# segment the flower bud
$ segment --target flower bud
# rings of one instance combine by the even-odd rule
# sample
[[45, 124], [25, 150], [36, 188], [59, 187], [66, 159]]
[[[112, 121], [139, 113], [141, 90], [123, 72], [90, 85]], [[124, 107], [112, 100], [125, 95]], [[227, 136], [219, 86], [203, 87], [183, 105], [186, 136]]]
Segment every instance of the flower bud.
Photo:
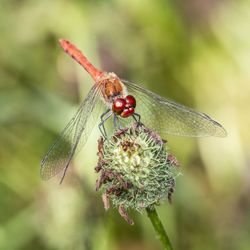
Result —
[[180, 174], [177, 160], [166, 149], [166, 141], [162, 140], [160, 136], [140, 123], [135, 123], [121, 130], [120, 130], [107, 141], [100, 140], [98, 156], [99, 156], [98, 167], [96, 169], [100, 174], [97, 184], [96, 189], [101, 189], [106, 210], [110, 202], [115, 206], [123, 217], [128, 223], [133, 224], [133, 222], [127, 215], [126, 210], [130, 209], [134, 209], [140, 212], [147, 207], [158, 204], [162, 199], [168, 199], [171, 203], [171, 199], [175, 184], [175, 178]]

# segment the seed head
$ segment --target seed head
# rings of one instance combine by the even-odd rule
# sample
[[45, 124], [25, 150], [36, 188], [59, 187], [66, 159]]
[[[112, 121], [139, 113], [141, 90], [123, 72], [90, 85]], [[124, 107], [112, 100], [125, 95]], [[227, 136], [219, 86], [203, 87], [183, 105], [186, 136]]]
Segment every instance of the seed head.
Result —
[[97, 172], [101, 172], [96, 184], [96, 190], [101, 189], [105, 209], [109, 209], [110, 202], [116, 207], [123, 218], [132, 225], [133, 223], [126, 211], [129, 209], [134, 209], [140, 212], [145, 208], [154, 205], [159, 204], [161, 200], [168, 198], [171, 203], [171, 197], [174, 190], [175, 183], [175, 179], [179, 174], [178, 163], [174, 156], [168, 153], [166, 149], [166, 141], [162, 140], [157, 134], [140, 123], [135, 123], [117, 132], [108, 140], [104, 141], [102, 137], [99, 139], [98, 150], [98, 154], [99, 158], [97, 167], [95, 168]]

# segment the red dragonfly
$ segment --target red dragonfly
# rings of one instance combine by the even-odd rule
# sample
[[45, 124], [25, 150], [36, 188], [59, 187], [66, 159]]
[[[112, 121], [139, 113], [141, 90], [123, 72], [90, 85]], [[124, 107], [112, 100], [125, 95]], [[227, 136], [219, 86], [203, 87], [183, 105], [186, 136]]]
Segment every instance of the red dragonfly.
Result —
[[[207, 115], [203, 113], [197, 112], [189, 108], [162, 97], [142, 87], [130, 82], [121, 79], [115, 74], [101, 71], [94, 67], [75, 45], [64, 39], [60, 39], [59, 42], [62, 48], [88, 72], [95, 82], [85, 99], [74, 116], [69, 122], [59, 137], [49, 150], [42, 160], [41, 165], [41, 175], [42, 179], [47, 180], [62, 172], [61, 183], [64, 178], [69, 165], [72, 158], [79, 146], [85, 144], [98, 118], [100, 119], [99, 129], [106, 138], [106, 133], [104, 123], [109, 117], [113, 116], [115, 124], [117, 120], [124, 120], [132, 117], [136, 120], [140, 120], [140, 116], [144, 125], [152, 129], [164, 138], [167, 134], [171, 134], [180, 136], [199, 137], [210, 136], [225, 137], [227, 133], [222, 126]], [[100, 104], [106, 106], [106, 111], [100, 116], [97, 110]]]

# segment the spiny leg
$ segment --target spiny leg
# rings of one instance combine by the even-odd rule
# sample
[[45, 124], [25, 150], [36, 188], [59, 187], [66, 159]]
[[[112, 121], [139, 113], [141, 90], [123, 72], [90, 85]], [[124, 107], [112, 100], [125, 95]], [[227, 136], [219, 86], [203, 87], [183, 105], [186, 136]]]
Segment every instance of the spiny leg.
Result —
[[120, 129], [118, 130], [122, 130], [122, 127], [120, 123], [119, 117], [115, 114], [114, 115], [114, 126], [115, 130]]
[[141, 117], [138, 113], [133, 113], [132, 117], [133, 115], [133, 117], [136, 122], [140, 123]]
[[118, 123], [118, 118], [116, 114], [114, 114], [114, 125], [115, 131], [117, 129]]
[[108, 110], [103, 113], [100, 118], [101, 119], [101, 123], [98, 126], [99, 129], [101, 133], [104, 138], [105, 141], [107, 139], [107, 135], [106, 130], [104, 124], [113, 113], [112, 111], [108, 109]]
[[104, 134], [103, 129], [102, 131], [103, 127], [102, 121], [103, 123], [103, 118], [110, 110], [109, 109], [105, 111], [100, 117], [101, 122], [98, 126], [99, 130], [101, 133], [103, 137], [105, 137]]

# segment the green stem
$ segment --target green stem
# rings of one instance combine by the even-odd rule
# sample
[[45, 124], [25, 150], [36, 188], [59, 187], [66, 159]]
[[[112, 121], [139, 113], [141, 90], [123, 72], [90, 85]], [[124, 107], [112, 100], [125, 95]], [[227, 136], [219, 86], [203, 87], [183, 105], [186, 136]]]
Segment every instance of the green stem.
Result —
[[158, 238], [159, 238], [163, 245], [164, 249], [165, 250], [173, 250], [173, 248], [166, 232], [162, 224], [154, 207], [146, 208], [147, 214], [155, 230], [157, 237]]

